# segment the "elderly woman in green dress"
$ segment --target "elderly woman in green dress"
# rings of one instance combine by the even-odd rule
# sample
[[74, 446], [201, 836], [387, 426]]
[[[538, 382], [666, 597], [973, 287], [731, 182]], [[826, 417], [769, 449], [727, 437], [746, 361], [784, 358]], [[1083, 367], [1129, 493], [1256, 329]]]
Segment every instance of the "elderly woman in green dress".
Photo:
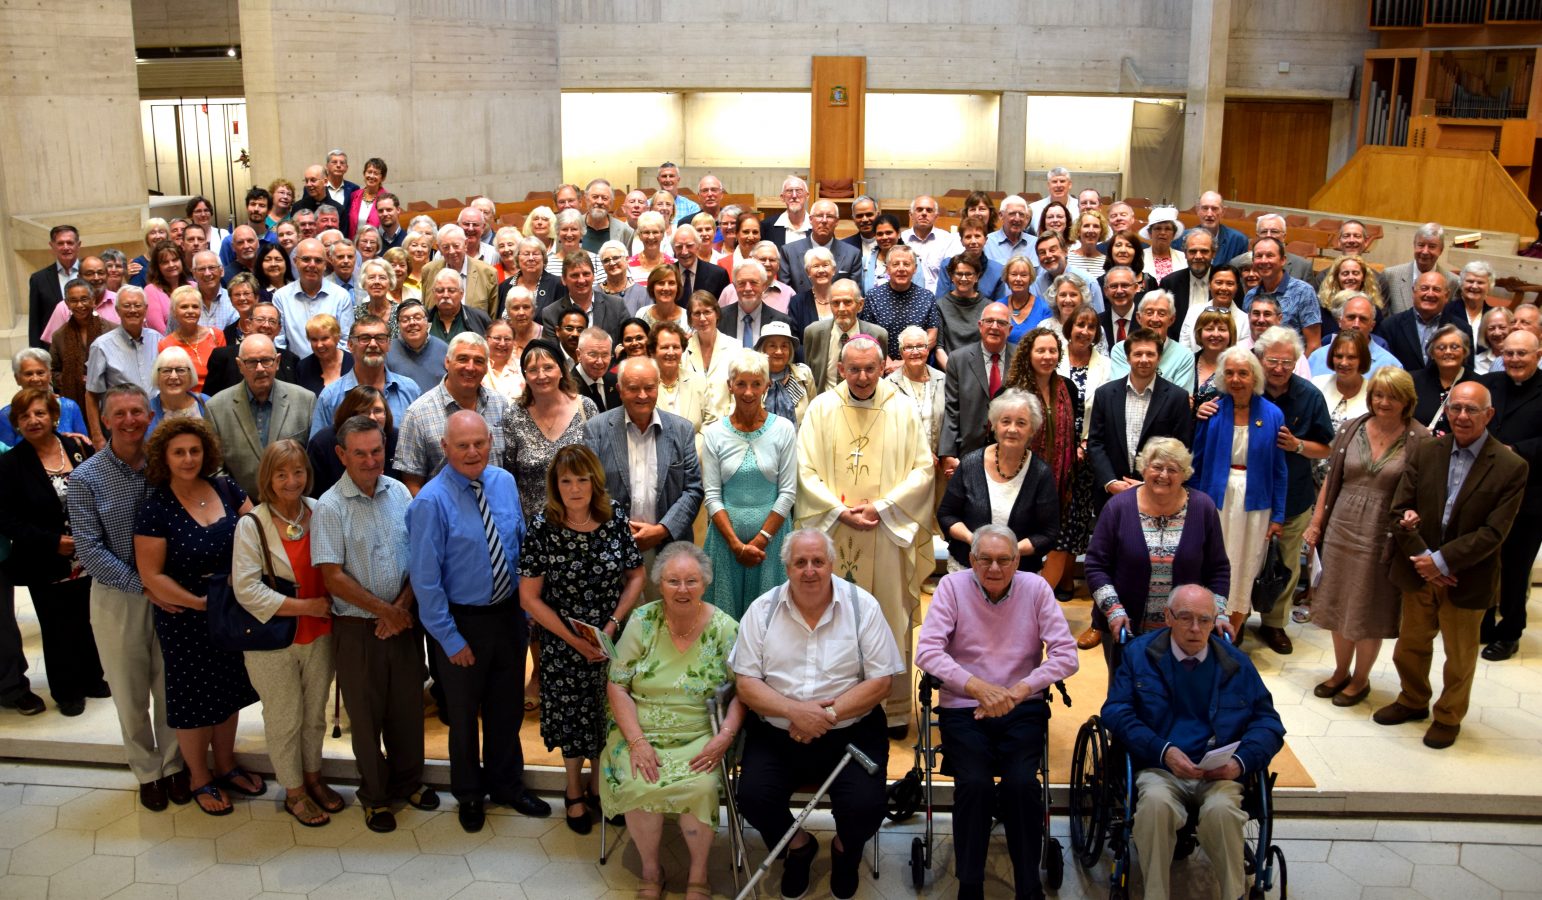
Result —
[[660, 550], [651, 573], [660, 588], [661, 599], [643, 606], [631, 616], [616, 647], [607, 690], [614, 721], [601, 761], [600, 797], [607, 815], [623, 813], [642, 862], [640, 898], [660, 898], [665, 878], [658, 856], [665, 815], [677, 815], [690, 858], [686, 900], [711, 900], [706, 864], [717, 824], [720, 790], [719, 765], [743, 722], [744, 710], [737, 698], [729, 705], [721, 731], [713, 735], [705, 703], [719, 685], [733, 677], [727, 661], [737, 636], [736, 620], [702, 600], [712, 580], [712, 564], [700, 547], [677, 541]]

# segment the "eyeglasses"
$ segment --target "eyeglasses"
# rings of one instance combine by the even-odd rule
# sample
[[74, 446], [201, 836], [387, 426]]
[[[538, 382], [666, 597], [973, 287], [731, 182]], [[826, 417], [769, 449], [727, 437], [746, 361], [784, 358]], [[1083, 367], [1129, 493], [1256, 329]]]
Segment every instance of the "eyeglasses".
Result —
[[1490, 407], [1464, 404], [1447, 404], [1446, 409], [1448, 416], [1453, 417], [1462, 415], [1476, 417], [1486, 410]]
[[999, 318], [983, 318], [979, 321], [984, 325], [990, 327], [998, 327], [1002, 328], [1009, 327], [1011, 323], [1008, 320]]
[[1017, 561], [1015, 557], [1008, 556], [1000, 557], [989, 557], [975, 556], [973, 561], [986, 570], [999, 569], [1008, 569], [1015, 568]]
[[1169, 610], [1168, 614], [1173, 620], [1187, 628], [1199, 627], [1208, 628], [1214, 624], [1216, 616], [1210, 615], [1201, 615], [1197, 616], [1187, 612], [1175, 613]]
[[687, 589], [694, 589], [701, 584], [701, 579], [697, 578], [689, 578], [685, 579], [665, 579], [662, 583], [664, 587], [672, 590]]
[[165, 367], [159, 371], [165, 375], [172, 375], [180, 377], [186, 377], [192, 370], [187, 367]]
[[274, 368], [278, 363], [278, 357], [250, 357], [239, 360], [243, 363], [255, 369], [261, 369]]
[[351, 339], [353, 343], [360, 345], [382, 345], [388, 343], [389, 339], [389, 335], [385, 334], [356, 334]]
[[1264, 365], [1269, 368], [1293, 368], [1295, 365], [1295, 359], [1289, 359], [1268, 357], [1262, 360]]
[[903, 346], [900, 348], [901, 352], [926, 352], [929, 348], [929, 346], [925, 344], [920, 345], [913, 345]]

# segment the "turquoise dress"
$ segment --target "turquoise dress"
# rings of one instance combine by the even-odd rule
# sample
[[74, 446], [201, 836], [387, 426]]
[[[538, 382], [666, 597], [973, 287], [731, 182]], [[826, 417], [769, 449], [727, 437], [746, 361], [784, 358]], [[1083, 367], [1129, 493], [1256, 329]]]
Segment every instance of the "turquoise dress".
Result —
[[[797, 464], [794, 427], [787, 419], [769, 414], [764, 424], [753, 432], [740, 432], [726, 416], [704, 430], [703, 476], [708, 520], [720, 509], [727, 512], [736, 537], [746, 543], [755, 538], [771, 512], [778, 512], [789, 519], [796, 493]], [[713, 577], [706, 600], [737, 620], [757, 597], [787, 580], [779, 555], [789, 526], [778, 528], [765, 549], [766, 559], [755, 567], [745, 567], [735, 558], [716, 526], [709, 523], [705, 549], [712, 563]]]

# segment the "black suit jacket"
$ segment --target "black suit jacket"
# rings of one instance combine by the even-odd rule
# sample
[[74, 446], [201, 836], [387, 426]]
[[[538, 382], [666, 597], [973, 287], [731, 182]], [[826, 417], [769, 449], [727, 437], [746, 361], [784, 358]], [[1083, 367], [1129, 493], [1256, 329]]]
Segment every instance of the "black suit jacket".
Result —
[[[243, 382], [237, 362], [238, 343], [232, 343], [214, 350], [210, 356], [205, 381], [197, 390], [210, 397], [224, 389]], [[283, 349], [278, 351], [279, 363], [276, 380], [299, 385], [299, 357], [290, 350]]]
[[[1126, 444], [1125, 398], [1128, 375], [1102, 384], [1095, 392], [1089, 429], [1088, 454], [1094, 472], [1094, 495], [1100, 508], [1110, 495], [1103, 488], [1110, 482], [1137, 475], [1130, 464]], [[1158, 375], [1153, 384], [1153, 394], [1142, 425], [1137, 446], [1137, 452], [1153, 437], [1174, 437], [1189, 447], [1193, 440], [1193, 417], [1190, 409], [1188, 392]]]
[[[1059, 535], [1060, 505], [1053, 473], [1041, 456], [1033, 455], [1023, 482], [1010, 511], [1007, 525], [1020, 538], [1026, 537], [1031, 540], [1037, 553], [1020, 557], [1019, 571], [1037, 572], [1041, 569], [1043, 554], [1053, 548]], [[944, 534], [955, 523], [962, 523], [972, 531], [992, 520], [988, 480], [984, 466], [985, 449], [980, 448], [964, 456], [948, 483], [938, 511], [938, 523]], [[950, 555], [961, 564], [968, 564], [969, 545], [964, 542], [948, 537]]]
[[[67, 532], [65, 512], [34, 448], [24, 440], [11, 450], [0, 456], [0, 533], [11, 541], [11, 551], [3, 567], [9, 583], [23, 585], [47, 584], [69, 576], [70, 559], [57, 553], [59, 540]], [[92, 449], [89, 445], [61, 435], [59, 439], [72, 464], [77, 466], [92, 454]]]
[[[708, 291], [715, 297], [720, 297], [722, 293], [730, 284], [728, 273], [719, 265], [702, 261], [698, 257], [692, 275], [691, 292], [702, 290]], [[682, 272], [680, 303], [683, 307], [689, 299], [689, 294], [685, 292], [684, 276]]]
[[51, 264], [33, 273], [29, 278], [28, 301], [28, 338], [31, 347], [46, 349], [48, 344], [42, 340], [42, 333], [49, 319], [63, 298], [58, 279], [56, 263]]
[[[742, 315], [739, 310], [739, 306], [736, 302], [721, 308], [718, 324], [720, 332], [738, 338]], [[799, 330], [793, 319], [769, 306], [762, 304], [759, 325], [762, 330], [770, 322], [782, 322], [788, 325], [794, 335], [799, 337]]]
[[586, 396], [593, 401], [601, 413], [617, 408], [620, 404], [617, 383], [617, 375], [613, 372], [606, 372], [600, 381], [592, 383], [587, 382], [579, 370], [575, 368], [573, 377], [581, 395]]
[[[361, 189], [360, 185], [345, 179], [343, 188], [344, 196], [342, 204], [339, 208], [340, 218], [340, 228], [349, 239], [353, 239], [356, 222], [352, 221], [349, 215], [349, 209], [355, 193]], [[302, 187], [299, 192], [299, 197], [294, 201], [291, 211], [306, 209], [314, 211], [321, 205], [330, 204], [336, 205], [326, 193], [321, 200], [314, 200]]]
[[[545, 307], [567, 295], [566, 286], [558, 276], [543, 272], [536, 291], [533, 305], [535, 317], [538, 317]], [[502, 318], [506, 306], [507, 295], [514, 283], [514, 278], [508, 278], [498, 284], [494, 318]]]
[[[1103, 312], [1098, 314], [1103, 341], [1110, 350], [1118, 344], [1114, 315], [1111, 304], [1106, 303]], [[1131, 313], [1126, 328], [1126, 337], [1140, 326], [1134, 317], [1134, 305], [1132, 304]]]
[[[1174, 318], [1169, 330], [1169, 337], [1175, 340], [1179, 338], [1182, 326], [1187, 316], [1190, 303], [1190, 277], [1188, 267], [1173, 271], [1158, 282], [1158, 289], [1169, 291], [1174, 299]], [[1110, 337], [1109, 342], [1111, 347], [1114, 341]]]
[[[782, 247], [780, 269], [781, 279], [799, 293], [811, 289], [811, 283], [807, 275], [804, 263], [804, 256], [814, 245], [811, 237], [803, 237]], [[862, 261], [860, 248], [853, 249], [837, 239], [828, 248], [836, 260], [835, 280], [859, 278], [862, 273]]]
[[[1381, 336], [1386, 342], [1388, 351], [1396, 357], [1403, 368], [1412, 373], [1424, 368], [1426, 363], [1417, 325], [1417, 311], [1412, 308], [1385, 318], [1376, 328], [1374, 333]], [[1460, 311], [1454, 312], [1449, 306], [1441, 312], [1439, 325], [1454, 324], [1467, 335], [1469, 348], [1473, 347], [1473, 336], [1464, 314]]]
[[[1489, 388], [1496, 413], [1489, 426], [1490, 433], [1511, 447], [1531, 467], [1522, 508], [1523, 514], [1542, 515], [1542, 374], [1535, 374], [1525, 383], [1517, 386], [1507, 373], [1502, 371], [1482, 375], [1479, 380]], [[1526, 530], [1542, 529], [1542, 523], [1533, 518], [1519, 524]]]

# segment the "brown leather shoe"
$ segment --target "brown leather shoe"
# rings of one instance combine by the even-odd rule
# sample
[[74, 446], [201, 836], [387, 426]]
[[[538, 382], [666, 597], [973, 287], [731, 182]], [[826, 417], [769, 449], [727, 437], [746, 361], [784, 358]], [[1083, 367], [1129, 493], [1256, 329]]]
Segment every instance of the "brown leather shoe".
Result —
[[1415, 709], [1394, 702], [1374, 712], [1372, 719], [1378, 724], [1389, 726], [1402, 724], [1408, 722], [1425, 720], [1429, 715], [1428, 709]]
[[1078, 648], [1084, 650], [1090, 650], [1098, 647], [1101, 643], [1103, 639], [1103, 633], [1090, 625], [1086, 630], [1079, 635], [1076, 642]]
[[1293, 653], [1293, 643], [1283, 628], [1278, 628], [1267, 626], [1259, 626], [1257, 630], [1259, 638], [1272, 650], [1279, 655], [1289, 655]]
[[1430, 724], [1423, 739], [1424, 745], [1430, 748], [1439, 750], [1448, 748], [1454, 744], [1460, 732], [1460, 724], [1449, 725], [1435, 721]]

